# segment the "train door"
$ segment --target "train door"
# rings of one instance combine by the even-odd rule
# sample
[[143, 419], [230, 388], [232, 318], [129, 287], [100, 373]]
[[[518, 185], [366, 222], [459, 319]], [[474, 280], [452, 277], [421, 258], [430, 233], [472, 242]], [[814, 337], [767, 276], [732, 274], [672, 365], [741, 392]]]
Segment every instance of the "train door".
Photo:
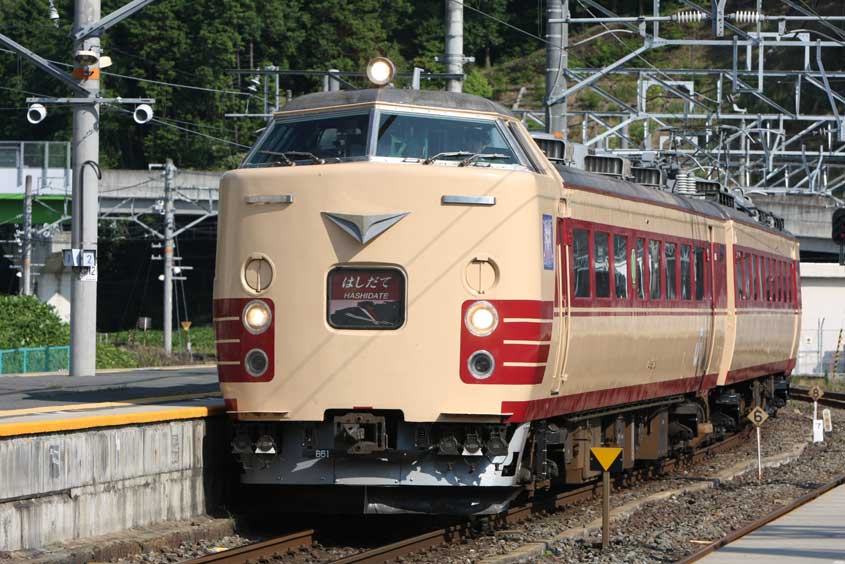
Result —
[[717, 300], [719, 295], [722, 275], [720, 266], [723, 262], [724, 247], [717, 244], [714, 239], [714, 230], [711, 224], [707, 229], [707, 246], [700, 255], [697, 248], [694, 255], [696, 278], [696, 299], [703, 293], [706, 315], [701, 329], [702, 333], [699, 341], [700, 351], [696, 348], [697, 356], [700, 356], [696, 368], [696, 376], [700, 379], [699, 389], [703, 391], [706, 387], [706, 375], [711, 372], [710, 367], [713, 358], [716, 341], [716, 312]]
[[556, 219], [554, 264], [555, 280], [554, 315], [553, 348], [555, 355], [552, 370], [553, 379], [550, 394], [559, 395], [562, 383], [566, 381], [566, 364], [570, 333], [570, 311], [569, 307], [570, 267], [571, 254], [569, 250], [570, 244], [567, 225], [567, 203], [565, 199], [561, 198]]

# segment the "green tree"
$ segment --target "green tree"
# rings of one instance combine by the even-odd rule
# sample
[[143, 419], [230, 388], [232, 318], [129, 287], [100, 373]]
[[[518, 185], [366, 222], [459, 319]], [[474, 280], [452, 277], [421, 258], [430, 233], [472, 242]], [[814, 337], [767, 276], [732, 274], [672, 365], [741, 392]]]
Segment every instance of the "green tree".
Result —
[[473, 68], [467, 75], [464, 84], [464, 91], [471, 94], [489, 98], [493, 96], [493, 88], [490, 84], [487, 79], [477, 68]]

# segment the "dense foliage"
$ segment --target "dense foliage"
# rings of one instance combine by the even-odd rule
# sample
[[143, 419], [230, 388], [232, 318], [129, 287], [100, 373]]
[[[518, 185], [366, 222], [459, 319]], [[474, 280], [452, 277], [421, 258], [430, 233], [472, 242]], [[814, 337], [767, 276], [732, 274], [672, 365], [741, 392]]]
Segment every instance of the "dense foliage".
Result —
[[44, 346], [54, 346], [67, 345], [69, 341], [69, 328], [58, 316], [53, 306], [41, 302], [33, 296], [18, 296], [0, 295], [0, 349], [11, 349]]
[[[370, 57], [381, 53], [395, 60], [400, 70], [407, 72], [415, 65], [434, 71], [444, 70], [433, 58], [442, 55], [444, 2], [428, 0], [212, 0], [159, 0], [105, 33], [102, 51], [115, 61], [103, 80], [104, 96], [155, 96], [157, 122], [137, 127], [128, 113], [115, 108], [103, 108], [101, 158], [105, 167], [143, 168], [171, 156], [183, 168], [224, 168], [237, 161], [243, 144], [250, 144], [261, 125], [260, 121], [225, 119], [223, 114], [263, 111], [263, 85], [255, 95], [247, 91], [248, 77], [235, 75], [226, 69], [263, 67], [272, 64], [284, 69], [361, 71]], [[475, 56], [480, 66], [495, 64], [542, 47], [542, 43], [495, 20], [500, 20], [542, 36], [543, 3], [514, 0], [473, 0], [465, 9], [465, 54]], [[68, 140], [71, 120], [69, 108], [50, 108], [47, 119], [36, 127], [25, 121], [25, 97], [32, 94], [67, 95], [66, 87], [15, 55], [0, 50], [0, 139]], [[0, 31], [55, 62], [68, 63], [71, 59], [70, 27], [73, 5], [72, 0], [54, 0], [61, 15], [58, 29], [48, 20], [48, 0], [0, 0]], [[292, 90], [295, 95], [319, 88], [319, 77], [282, 77], [281, 90]], [[472, 79], [472, 89], [484, 95], [492, 92], [484, 77], [476, 73]], [[123, 4], [126, 0], [103, 0], [104, 15]], [[140, 81], [136, 77], [212, 90], [208, 91]], [[203, 134], [187, 133], [180, 127]]]

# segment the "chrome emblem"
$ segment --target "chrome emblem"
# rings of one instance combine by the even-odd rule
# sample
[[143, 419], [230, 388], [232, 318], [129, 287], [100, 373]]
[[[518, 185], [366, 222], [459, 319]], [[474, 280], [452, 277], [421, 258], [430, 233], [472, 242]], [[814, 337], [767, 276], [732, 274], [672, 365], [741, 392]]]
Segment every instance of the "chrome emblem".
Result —
[[356, 214], [348, 214], [329, 212], [323, 212], [325, 216], [337, 225], [344, 231], [364, 245], [397, 223], [411, 212], [387, 214], [374, 214], [370, 215]]

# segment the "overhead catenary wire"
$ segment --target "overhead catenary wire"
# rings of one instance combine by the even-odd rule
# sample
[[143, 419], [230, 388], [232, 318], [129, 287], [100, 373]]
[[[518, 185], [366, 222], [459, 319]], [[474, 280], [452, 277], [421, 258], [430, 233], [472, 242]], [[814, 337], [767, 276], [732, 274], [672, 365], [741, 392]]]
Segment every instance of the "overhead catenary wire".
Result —
[[[201, 132], [193, 130], [165, 121], [161, 118], [152, 117], [151, 122], [152, 122], [179, 130], [188, 133], [196, 135], [215, 141], [229, 145], [245, 149], [251, 148], [251, 145], [246, 145], [229, 140], [217, 137]], [[114, 109], [126, 113], [131, 114], [134, 112], [118, 106]]]
[[[133, 76], [114, 72], [102, 71], [101, 74], [105, 76], [111, 76], [119, 78], [177, 88], [194, 90], [221, 94], [242, 96], [247, 97], [258, 97], [250, 92], [243, 92], [235, 90], [228, 90], [192, 85]], [[72, 68], [74, 65], [65, 62], [47, 59], [50, 63], [65, 67]], [[13, 50], [0, 49], [0, 52], [15, 54]], [[44, 95], [30, 93], [37, 96], [42, 96]]]
[[461, 0], [449, 0], [449, 1], [460, 5], [489, 19], [525, 35], [537, 40], [545, 44], [549, 43], [546, 39], [521, 28], [485, 12], [484, 11], [474, 7]]

